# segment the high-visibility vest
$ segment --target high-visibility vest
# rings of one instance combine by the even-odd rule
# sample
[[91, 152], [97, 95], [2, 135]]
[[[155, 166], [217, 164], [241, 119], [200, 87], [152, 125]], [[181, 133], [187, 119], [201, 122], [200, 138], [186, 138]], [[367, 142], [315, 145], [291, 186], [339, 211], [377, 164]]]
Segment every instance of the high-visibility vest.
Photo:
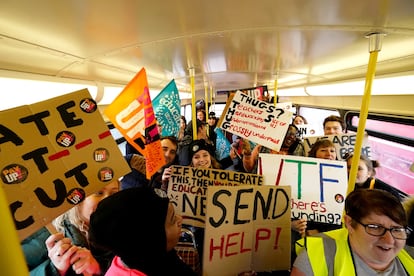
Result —
[[[335, 242], [336, 248], [336, 252], [329, 252], [329, 254], [334, 254], [334, 263], [333, 265], [334, 275], [343, 276], [355, 276], [355, 269], [347, 238], [348, 234], [347, 229], [341, 229], [330, 231], [323, 233], [325, 237], [321, 236], [315, 236], [307, 237], [299, 241], [300, 247], [296, 247], [297, 254], [306, 247], [307, 252], [314, 275], [328, 275], [328, 268], [327, 259], [325, 253], [324, 239], [331, 239]], [[414, 273], [414, 258], [406, 250], [402, 249], [397, 256], [407, 272], [412, 276]]]

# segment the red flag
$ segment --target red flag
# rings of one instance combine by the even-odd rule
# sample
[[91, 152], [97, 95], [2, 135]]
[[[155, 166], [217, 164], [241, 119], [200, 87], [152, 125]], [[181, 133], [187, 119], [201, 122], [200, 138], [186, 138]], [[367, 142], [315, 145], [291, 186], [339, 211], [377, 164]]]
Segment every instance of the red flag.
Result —
[[158, 132], [156, 120], [150, 96], [147, 78], [145, 69], [143, 67], [117, 97], [105, 110], [104, 112], [109, 119], [123, 135], [129, 143], [141, 153], [146, 158], [146, 176], [149, 180], [152, 175], [165, 165], [165, 161], [161, 147], [160, 136]]

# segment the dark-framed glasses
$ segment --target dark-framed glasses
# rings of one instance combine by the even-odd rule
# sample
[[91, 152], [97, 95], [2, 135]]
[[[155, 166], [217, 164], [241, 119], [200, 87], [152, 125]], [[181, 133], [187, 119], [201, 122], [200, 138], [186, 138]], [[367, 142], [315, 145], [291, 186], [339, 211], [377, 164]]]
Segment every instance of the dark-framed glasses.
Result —
[[412, 231], [412, 229], [408, 227], [395, 227], [387, 228], [381, 225], [373, 224], [365, 224], [360, 222], [360, 221], [353, 219], [355, 221], [361, 225], [364, 226], [366, 233], [373, 236], [382, 236], [388, 231], [390, 232], [392, 236], [396, 239], [404, 240], [408, 239], [408, 238]]

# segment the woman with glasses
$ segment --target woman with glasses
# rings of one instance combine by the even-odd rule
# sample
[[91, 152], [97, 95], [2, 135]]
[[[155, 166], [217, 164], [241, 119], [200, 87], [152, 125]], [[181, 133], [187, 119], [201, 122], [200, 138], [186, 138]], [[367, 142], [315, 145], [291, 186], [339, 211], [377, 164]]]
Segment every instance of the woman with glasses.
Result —
[[408, 253], [412, 248], [404, 248], [411, 229], [407, 227], [407, 222], [404, 208], [398, 199], [388, 192], [375, 189], [359, 189], [350, 193], [346, 198], [344, 222], [346, 228], [326, 232], [318, 236], [308, 237], [302, 241], [305, 249], [301, 251], [294, 263], [291, 275], [389, 275], [414, 275], [414, 264], [413, 255]]

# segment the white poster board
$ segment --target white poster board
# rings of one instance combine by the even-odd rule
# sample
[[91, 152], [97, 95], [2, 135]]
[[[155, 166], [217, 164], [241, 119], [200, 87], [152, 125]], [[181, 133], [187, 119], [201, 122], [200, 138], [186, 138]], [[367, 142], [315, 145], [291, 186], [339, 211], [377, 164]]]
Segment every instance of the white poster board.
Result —
[[224, 130], [279, 152], [285, 136], [293, 114], [289, 111], [278, 108], [273, 104], [258, 100], [251, 97], [238, 91], [227, 103], [222, 115], [217, 125]]
[[307, 218], [308, 221], [313, 221], [332, 224], [341, 224], [345, 199], [347, 190], [347, 167], [344, 161], [329, 160], [316, 158], [270, 154], [260, 154], [258, 172], [264, 176], [264, 181], [265, 185], [278, 186], [290, 185], [291, 189], [291, 197], [292, 219]]

